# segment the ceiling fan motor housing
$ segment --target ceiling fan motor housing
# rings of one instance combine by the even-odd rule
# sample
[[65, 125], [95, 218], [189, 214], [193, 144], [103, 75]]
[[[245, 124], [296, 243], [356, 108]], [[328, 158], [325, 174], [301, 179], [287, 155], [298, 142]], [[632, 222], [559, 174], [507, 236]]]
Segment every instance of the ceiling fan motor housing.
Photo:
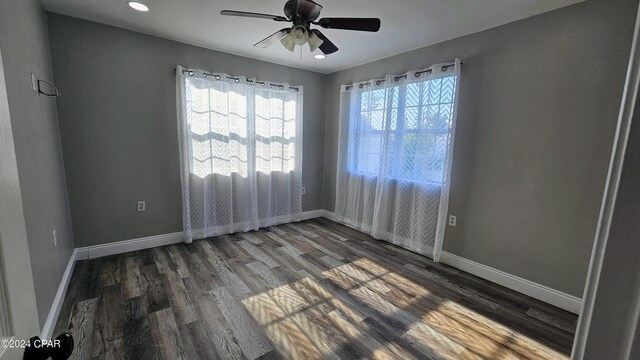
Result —
[[284, 12], [285, 16], [289, 19], [293, 19], [297, 14], [297, 0], [289, 0], [285, 3], [284, 8]]
[[[322, 6], [318, 4], [312, 0], [303, 0], [301, 8], [298, 0], [288, 0], [285, 4], [284, 9], [284, 13], [287, 18], [291, 20], [294, 25], [303, 25], [308, 28], [309, 24], [316, 20], [319, 16]], [[309, 6], [313, 6], [310, 10]]]

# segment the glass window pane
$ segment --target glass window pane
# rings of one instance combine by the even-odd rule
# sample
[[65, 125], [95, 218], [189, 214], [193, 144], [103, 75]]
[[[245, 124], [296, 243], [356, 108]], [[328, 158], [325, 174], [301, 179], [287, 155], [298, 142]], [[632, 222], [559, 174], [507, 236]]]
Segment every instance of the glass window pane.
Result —
[[417, 107], [407, 107], [405, 110], [405, 119], [404, 126], [405, 130], [414, 130], [419, 128], [419, 121], [418, 116], [419, 108]]
[[361, 111], [364, 112], [369, 111], [370, 109], [370, 103], [369, 98], [370, 93], [368, 92], [363, 92], [361, 95], [360, 101], [361, 105]]
[[412, 83], [407, 85], [406, 96], [406, 106], [417, 106], [421, 104], [420, 97], [421, 93], [421, 89], [423, 82], [415, 82], [417, 83]]
[[448, 103], [453, 102], [455, 85], [455, 77], [449, 77], [441, 79], [441, 93], [440, 102], [443, 103]]
[[375, 131], [376, 130], [383, 130], [385, 127], [385, 121], [384, 110], [376, 110], [371, 112], [371, 114], [370, 129]]
[[386, 107], [385, 90], [383, 89], [377, 89], [370, 92], [371, 110], [378, 110], [382, 109]]
[[434, 79], [436, 80], [432, 80], [426, 81], [425, 87], [427, 95], [425, 104], [436, 104], [440, 102], [440, 80], [442, 79]]

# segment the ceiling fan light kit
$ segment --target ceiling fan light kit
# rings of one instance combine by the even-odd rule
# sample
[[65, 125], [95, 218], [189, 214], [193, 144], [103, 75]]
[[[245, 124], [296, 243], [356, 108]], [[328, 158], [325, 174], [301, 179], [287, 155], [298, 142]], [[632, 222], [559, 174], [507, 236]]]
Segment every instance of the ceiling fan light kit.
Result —
[[288, 34], [280, 40], [281, 44], [288, 50], [292, 53], [295, 49], [296, 44], [289, 34]]
[[309, 37], [308, 33], [305, 27], [303, 26], [298, 25], [293, 28], [289, 35], [293, 40], [293, 42], [297, 45], [303, 45], [308, 41]]
[[270, 19], [279, 22], [290, 22], [294, 25], [290, 28], [282, 29], [255, 44], [254, 46], [265, 48], [279, 40], [284, 47], [291, 52], [295, 51], [295, 46], [307, 44], [311, 52], [319, 49], [325, 56], [338, 51], [338, 47], [333, 43], [317, 29], [311, 29], [311, 25], [318, 25], [323, 28], [375, 32], [379, 31], [381, 23], [379, 18], [324, 18], [317, 20], [323, 7], [312, 0], [289, 0], [285, 3], [284, 10], [285, 16], [230, 10], [221, 10], [221, 15]]
[[311, 34], [307, 43], [308, 43], [310, 51], [310, 52], [314, 52], [317, 49], [322, 45], [324, 41], [318, 37], [315, 33], [311, 33]]

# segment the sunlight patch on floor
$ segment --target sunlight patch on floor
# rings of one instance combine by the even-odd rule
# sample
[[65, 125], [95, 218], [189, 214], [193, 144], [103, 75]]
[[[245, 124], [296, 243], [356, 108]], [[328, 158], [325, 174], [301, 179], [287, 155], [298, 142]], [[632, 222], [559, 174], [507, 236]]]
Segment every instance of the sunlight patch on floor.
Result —
[[[303, 279], [271, 289], [260, 294], [246, 298], [242, 302], [249, 314], [265, 329], [265, 333], [283, 355], [299, 358], [337, 357], [340, 352], [360, 354], [368, 358], [383, 359], [397, 357], [406, 358], [408, 350], [397, 344], [382, 343], [372, 336], [376, 330], [363, 320], [370, 318], [388, 327], [407, 344], [426, 356], [442, 359], [475, 358], [486, 358], [486, 354], [492, 354], [492, 358], [508, 359], [522, 358], [522, 354], [533, 353], [544, 359], [564, 359], [568, 358], [552, 349], [456, 302], [458, 298], [455, 292], [451, 292], [451, 298], [443, 298], [421, 285], [367, 258], [361, 258], [346, 264], [328, 255], [319, 259], [331, 268], [314, 276], [304, 270], [298, 271]], [[430, 274], [419, 281], [441, 287], [437, 274]], [[343, 296], [334, 296], [335, 290], [344, 291]], [[353, 348], [362, 344], [367, 344], [362, 348]], [[333, 283], [331, 292], [326, 288]]]

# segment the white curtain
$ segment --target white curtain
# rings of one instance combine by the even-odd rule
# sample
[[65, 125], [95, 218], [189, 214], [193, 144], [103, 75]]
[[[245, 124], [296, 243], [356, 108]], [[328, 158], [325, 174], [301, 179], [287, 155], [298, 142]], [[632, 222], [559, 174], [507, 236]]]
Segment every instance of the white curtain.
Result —
[[285, 84], [276, 84], [219, 73], [209, 73], [198, 70], [187, 70], [179, 66], [176, 70], [178, 130], [183, 204], [183, 225], [186, 242], [230, 232], [254, 230], [258, 228], [284, 222], [299, 221], [301, 215], [302, 161], [302, 121], [303, 89]]
[[390, 75], [383, 79], [341, 86], [340, 120], [335, 213], [339, 221], [410, 250], [439, 260], [446, 223], [448, 204], [453, 147], [455, 132], [460, 59], [456, 59], [455, 64], [438, 64], [419, 71], [412, 71], [403, 75]]

